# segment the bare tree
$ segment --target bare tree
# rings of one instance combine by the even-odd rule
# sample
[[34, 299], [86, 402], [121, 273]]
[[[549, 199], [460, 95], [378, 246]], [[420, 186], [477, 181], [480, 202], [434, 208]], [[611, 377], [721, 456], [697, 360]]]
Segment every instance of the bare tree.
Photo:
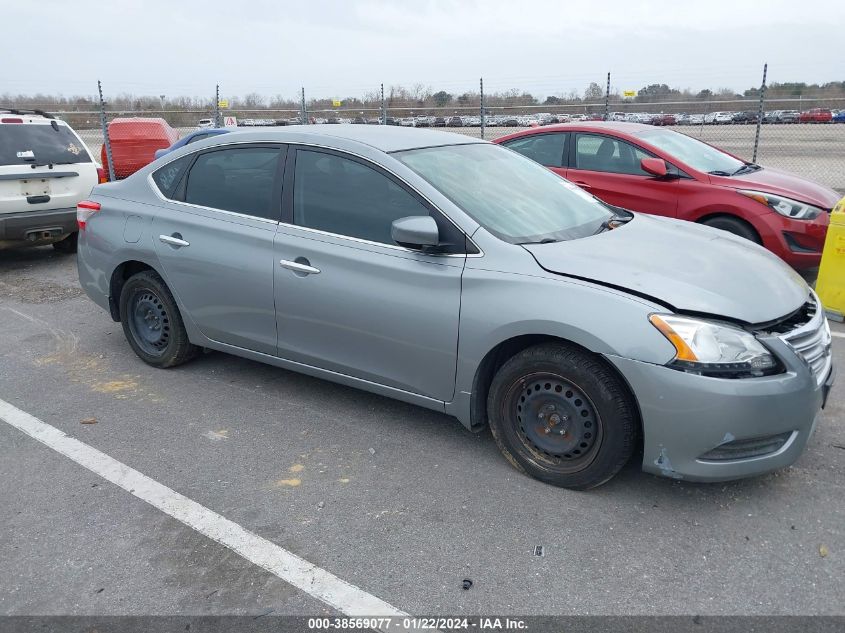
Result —
[[253, 92], [246, 95], [243, 99], [242, 104], [248, 109], [254, 109], [263, 108], [265, 102], [263, 96], [257, 93]]

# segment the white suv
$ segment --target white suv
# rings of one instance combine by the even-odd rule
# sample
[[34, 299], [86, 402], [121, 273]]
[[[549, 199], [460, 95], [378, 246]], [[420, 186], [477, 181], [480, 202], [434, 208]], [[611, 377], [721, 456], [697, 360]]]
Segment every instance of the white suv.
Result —
[[86, 198], [94, 185], [103, 180], [103, 172], [84, 143], [69, 125], [46, 112], [0, 108], [0, 249], [20, 246], [52, 244], [58, 251], [75, 252], [77, 235], [76, 204]]

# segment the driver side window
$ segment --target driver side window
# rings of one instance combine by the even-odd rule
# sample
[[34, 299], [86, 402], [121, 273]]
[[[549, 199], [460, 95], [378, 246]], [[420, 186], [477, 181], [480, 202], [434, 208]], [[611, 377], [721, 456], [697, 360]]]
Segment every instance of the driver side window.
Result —
[[576, 138], [575, 157], [575, 168], [585, 170], [609, 173], [648, 176], [650, 175], [639, 167], [641, 159], [651, 157], [648, 153], [631, 144], [616, 138], [597, 134], [578, 134]]
[[378, 171], [359, 162], [324, 152], [299, 149], [296, 156], [293, 203], [293, 220], [296, 225], [345, 236], [391, 245], [395, 244], [391, 236], [392, 221], [410, 216], [430, 215], [428, 209], [406, 190]]

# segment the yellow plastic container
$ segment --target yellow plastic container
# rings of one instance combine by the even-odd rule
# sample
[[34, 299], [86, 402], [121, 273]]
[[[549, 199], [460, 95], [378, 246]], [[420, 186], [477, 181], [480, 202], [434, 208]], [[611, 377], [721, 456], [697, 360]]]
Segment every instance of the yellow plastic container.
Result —
[[845, 317], [845, 197], [832, 210], [816, 284], [816, 290], [829, 318], [840, 321]]

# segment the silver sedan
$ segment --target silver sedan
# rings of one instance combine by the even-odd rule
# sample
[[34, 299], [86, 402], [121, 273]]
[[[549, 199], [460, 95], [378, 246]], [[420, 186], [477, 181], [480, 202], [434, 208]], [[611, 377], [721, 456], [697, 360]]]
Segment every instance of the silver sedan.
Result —
[[229, 353], [356, 387], [450, 414], [471, 430], [489, 429], [512, 466], [555, 485], [585, 490], [609, 480], [641, 446], [643, 470], [668, 477], [715, 481], [754, 475], [789, 465], [801, 454], [812, 432], [833, 378], [829, 329], [817, 298], [800, 277], [768, 251], [725, 232], [610, 207], [518, 153], [476, 139], [430, 130], [375, 126], [306, 126], [226, 134], [183, 147], [122, 181], [97, 186], [78, 209], [80, 282], [89, 296], [122, 325], [129, 345], [144, 362], [163, 369], [189, 361], [203, 348]]

